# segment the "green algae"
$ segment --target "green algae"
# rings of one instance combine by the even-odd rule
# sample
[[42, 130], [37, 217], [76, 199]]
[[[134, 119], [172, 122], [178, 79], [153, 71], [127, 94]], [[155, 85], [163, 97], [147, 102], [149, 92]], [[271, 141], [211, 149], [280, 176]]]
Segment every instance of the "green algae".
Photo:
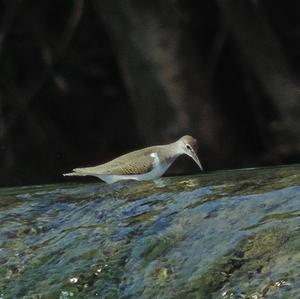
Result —
[[223, 171], [186, 177], [162, 178], [162, 185], [154, 182], [122, 182], [111, 185], [101, 183], [91, 184], [70, 184], [0, 189], [0, 297], [7, 298], [216, 298], [296, 298], [300, 290], [300, 240], [299, 236], [300, 218], [300, 169], [298, 165], [284, 167]]
[[176, 244], [184, 240], [184, 236], [180, 234], [171, 234], [173, 235], [160, 236], [152, 238], [146, 239], [143, 245], [143, 248], [140, 257], [143, 261], [143, 266], [144, 266], [150, 262], [157, 259], [165, 254], [170, 250], [176, 246]]
[[298, 210], [295, 211], [279, 213], [270, 214], [263, 217], [262, 216], [261, 222], [265, 222], [264, 223], [272, 221], [281, 220], [297, 217], [300, 217], [300, 211]]
[[140, 223], [149, 224], [156, 220], [154, 216], [158, 215], [162, 214], [160, 213], [165, 209], [157, 209], [159, 210], [155, 210], [142, 213], [135, 216], [131, 217], [130, 218], [126, 224], [126, 226], [130, 226], [135, 225]]
[[[287, 250], [289, 246], [289, 241], [293, 237], [288, 235], [284, 229], [273, 229], [263, 231], [252, 237], [245, 239], [235, 248], [233, 252], [223, 257], [213, 265], [209, 271], [204, 274], [201, 278], [192, 282], [187, 288], [191, 290], [187, 295], [188, 298], [227, 298], [262, 298], [272, 291], [273, 294], [283, 286], [283, 281], [287, 287], [292, 283], [292, 279], [288, 275], [280, 277], [277, 282], [271, 282], [266, 279], [267, 283], [258, 285], [254, 282], [250, 282], [257, 276], [265, 276], [268, 265], [272, 264], [277, 257], [277, 253]], [[178, 297], [183, 296], [182, 292]], [[278, 282], [281, 281], [281, 287]]]

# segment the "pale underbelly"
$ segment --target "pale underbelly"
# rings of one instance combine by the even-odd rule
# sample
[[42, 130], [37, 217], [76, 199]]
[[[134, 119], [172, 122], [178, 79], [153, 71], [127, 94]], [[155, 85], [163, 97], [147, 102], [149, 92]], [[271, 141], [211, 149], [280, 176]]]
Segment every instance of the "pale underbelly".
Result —
[[93, 175], [96, 176], [107, 183], [111, 184], [112, 183], [122, 180], [136, 180], [141, 181], [154, 180], [160, 178], [166, 171], [169, 168], [170, 164], [162, 165], [161, 164], [156, 166], [149, 172], [144, 174], [132, 175]]

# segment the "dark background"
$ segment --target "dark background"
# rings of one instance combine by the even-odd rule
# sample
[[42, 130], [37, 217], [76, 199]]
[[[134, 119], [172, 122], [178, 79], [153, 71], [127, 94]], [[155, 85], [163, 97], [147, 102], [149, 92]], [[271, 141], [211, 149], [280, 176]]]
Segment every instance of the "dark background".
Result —
[[[205, 168], [209, 170], [295, 163], [299, 161], [299, 123], [300, 23], [300, 1], [252, 0], [220, 0], [202, 1], [170, 0], [101, 0], [97, 1], [69, 0], [7, 0], [0, 3], [0, 186], [22, 185], [66, 181], [60, 174], [76, 167], [83, 167], [102, 163], [128, 151], [150, 145], [172, 142], [183, 135], [190, 134], [199, 140], [199, 155]], [[190, 159], [181, 157], [168, 173], [189, 173], [199, 171]]]

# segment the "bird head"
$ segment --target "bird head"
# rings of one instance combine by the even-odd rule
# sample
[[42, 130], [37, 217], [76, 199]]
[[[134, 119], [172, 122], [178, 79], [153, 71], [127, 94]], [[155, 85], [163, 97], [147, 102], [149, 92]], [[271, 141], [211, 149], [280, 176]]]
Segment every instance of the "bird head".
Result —
[[203, 168], [199, 159], [197, 155], [198, 147], [197, 140], [191, 136], [187, 135], [186, 135], [182, 137], [177, 141], [179, 144], [182, 154], [185, 154], [192, 158], [202, 171], [203, 171]]

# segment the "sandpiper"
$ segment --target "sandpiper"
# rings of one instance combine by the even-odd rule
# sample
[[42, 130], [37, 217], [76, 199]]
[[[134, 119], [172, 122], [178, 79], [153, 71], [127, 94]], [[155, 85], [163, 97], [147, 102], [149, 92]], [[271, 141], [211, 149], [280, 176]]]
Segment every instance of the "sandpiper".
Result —
[[195, 161], [202, 171], [203, 169], [198, 157], [196, 153], [198, 149], [197, 140], [187, 134], [175, 142], [165, 145], [161, 145], [149, 147], [131, 152], [121, 156], [109, 162], [97, 166], [84, 168], [76, 168], [70, 173], [62, 174], [65, 176], [94, 176], [99, 178], [109, 184], [122, 180], [136, 180], [140, 181], [147, 180], [154, 180], [160, 178], [175, 160], [178, 156], [185, 154], [191, 157]]

